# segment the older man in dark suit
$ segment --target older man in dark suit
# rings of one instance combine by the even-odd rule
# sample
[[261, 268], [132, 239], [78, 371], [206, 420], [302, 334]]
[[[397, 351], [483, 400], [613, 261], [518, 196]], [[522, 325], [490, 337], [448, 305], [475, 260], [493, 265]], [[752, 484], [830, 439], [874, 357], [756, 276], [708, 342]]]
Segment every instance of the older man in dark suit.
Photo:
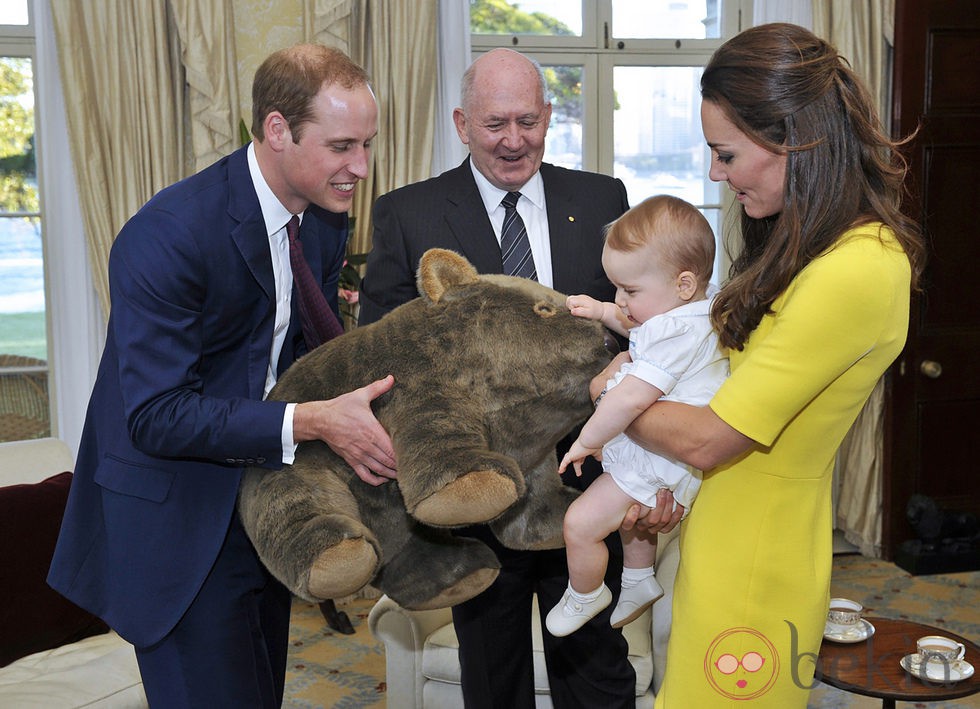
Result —
[[[497, 49], [478, 58], [464, 74], [461, 107], [454, 111], [455, 126], [471, 154], [462, 165], [437, 177], [393, 191], [377, 200], [373, 211], [374, 237], [360, 296], [360, 323], [370, 323], [417, 295], [415, 273], [421, 254], [435, 246], [461, 252], [481, 273], [511, 273], [533, 278], [564, 293], [587, 293], [599, 299], [611, 300], [614, 292], [601, 267], [603, 228], [629, 208], [623, 182], [610, 177], [541, 163], [551, 111], [540, 66], [513, 50]], [[531, 652], [531, 596], [537, 592], [542, 609], [559, 602], [568, 580], [564, 551], [514, 551], [501, 546], [485, 526], [464, 530], [493, 546], [503, 564], [498, 579], [486, 592], [452, 610], [459, 642], [464, 700], [467, 708], [528, 709], [534, 706]], [[552, 699], [556, 707], [609, 708], [635, 706], [635, 679], [621, 632], [610, 627], [608, 609], [572, 636], [558, 639], [543, 631]], [[605, 582], [618, 593], [622, 559], [613, 555]], [[570, 484], [588, 484], [598, 471], [596, 465], [580, 480], [571, 476]]]

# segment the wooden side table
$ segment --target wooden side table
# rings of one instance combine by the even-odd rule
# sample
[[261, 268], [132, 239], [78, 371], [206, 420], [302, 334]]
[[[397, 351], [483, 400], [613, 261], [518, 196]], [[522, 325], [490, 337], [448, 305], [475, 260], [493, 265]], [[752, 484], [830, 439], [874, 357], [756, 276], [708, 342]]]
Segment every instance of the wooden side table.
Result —
[[[959, 698], [980, 692], [980, 646], [954, 633], [935, 627], [910, 621], [881, 618], [866, 618], [876, 628], [875, 634], [866, 641], [852, 644], [836, 643], [825, 639], [821, 645], [815, 677], [827, 684], [857, 694], [881, 698], [883, 709], [894, 709], [896, 700], [912, 702], [937, 701]], [[966, 649], [965, 658], [977, 671], [970, 678], [954, 683], [933, 682], [914, 677], [901, 667], [900, 662], [905, 655], [915, 652], [916, 640], [924, 635], [945, 635], [963, 643]]]

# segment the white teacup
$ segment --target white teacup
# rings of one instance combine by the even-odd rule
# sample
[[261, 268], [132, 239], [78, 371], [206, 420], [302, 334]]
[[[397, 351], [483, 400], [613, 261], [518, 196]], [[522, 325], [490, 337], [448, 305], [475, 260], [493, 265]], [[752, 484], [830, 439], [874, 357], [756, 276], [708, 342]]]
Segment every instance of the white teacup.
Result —
[[843, 633], [858, 627], [864, 610], [862, 603], [844, 598], [831, 598], [827, 618], [827, 624], [832, 632]]
[[935, 635], [920, 637], [916, 644], [917, 652], [922, 660], [927, 663], [944, 663], [948, 665], [965, 657], [965, 646], [949, 637]]

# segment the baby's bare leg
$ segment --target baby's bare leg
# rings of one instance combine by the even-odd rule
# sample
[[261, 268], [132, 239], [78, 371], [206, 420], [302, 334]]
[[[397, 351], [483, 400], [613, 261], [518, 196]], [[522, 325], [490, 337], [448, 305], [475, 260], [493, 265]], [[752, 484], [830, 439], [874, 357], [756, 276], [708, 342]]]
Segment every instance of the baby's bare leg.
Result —
[[623, 492], [607, 473], [603, 473], [573, 502], [565, 516], [563, 528], [571, 587], [579, 593], [588, 593], [598, 588], [602, 584], [608, 561], [608, 551], [604, 542], [607, 535], [619, 529], [627, 509], [636, 502]]
[[[653, 567], [655, 563], [658, 537], [657, 533], [646, 530], [642, 530], [634, 526], [630, 531], [620, 529], [620, 534], [623, 546], [624, 556], [624, 568], [641, 569]], [[642, 519], [652, 508], [640, 505], [641, 510], [640, 515]]]

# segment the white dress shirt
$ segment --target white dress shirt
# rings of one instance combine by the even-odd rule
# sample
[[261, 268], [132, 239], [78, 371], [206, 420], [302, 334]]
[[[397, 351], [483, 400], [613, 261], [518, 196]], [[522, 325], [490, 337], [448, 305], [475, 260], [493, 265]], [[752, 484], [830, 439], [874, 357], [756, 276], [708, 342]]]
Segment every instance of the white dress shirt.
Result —
[[[292, 275], [289, 257], [289, 246], [285, 226], [293, 216], [281, 203], [272, 191], [261, 172], [254, 151], [254, 143], [247, 147], [247, 158], [251, 179], [257, 195], [270, 244], [271, 258], [275, 282], [276, 312], [273, 337], [264, 391], [266, 397], [276, 382], [278, 361], [289, 325], [291, 309]], [[288, 464], [293, 462], [296, 446], [293, 439], [293, 416], [296, 404], [290, 402], [286, 408], [282, 428], [283, 463]]]
[[[540, 172], [536, 172], [528, 182], [518, 190], [522, 195], [517, 204], [517, 211], [524, 222], [539, 282], [549, 287], [553, 287], [552, 265], [547, 213], [543, 182]], [[492, 185], [470, 160], [470, 166], [499, 244], [505, 212], [501, 202], [507, 192]]]

